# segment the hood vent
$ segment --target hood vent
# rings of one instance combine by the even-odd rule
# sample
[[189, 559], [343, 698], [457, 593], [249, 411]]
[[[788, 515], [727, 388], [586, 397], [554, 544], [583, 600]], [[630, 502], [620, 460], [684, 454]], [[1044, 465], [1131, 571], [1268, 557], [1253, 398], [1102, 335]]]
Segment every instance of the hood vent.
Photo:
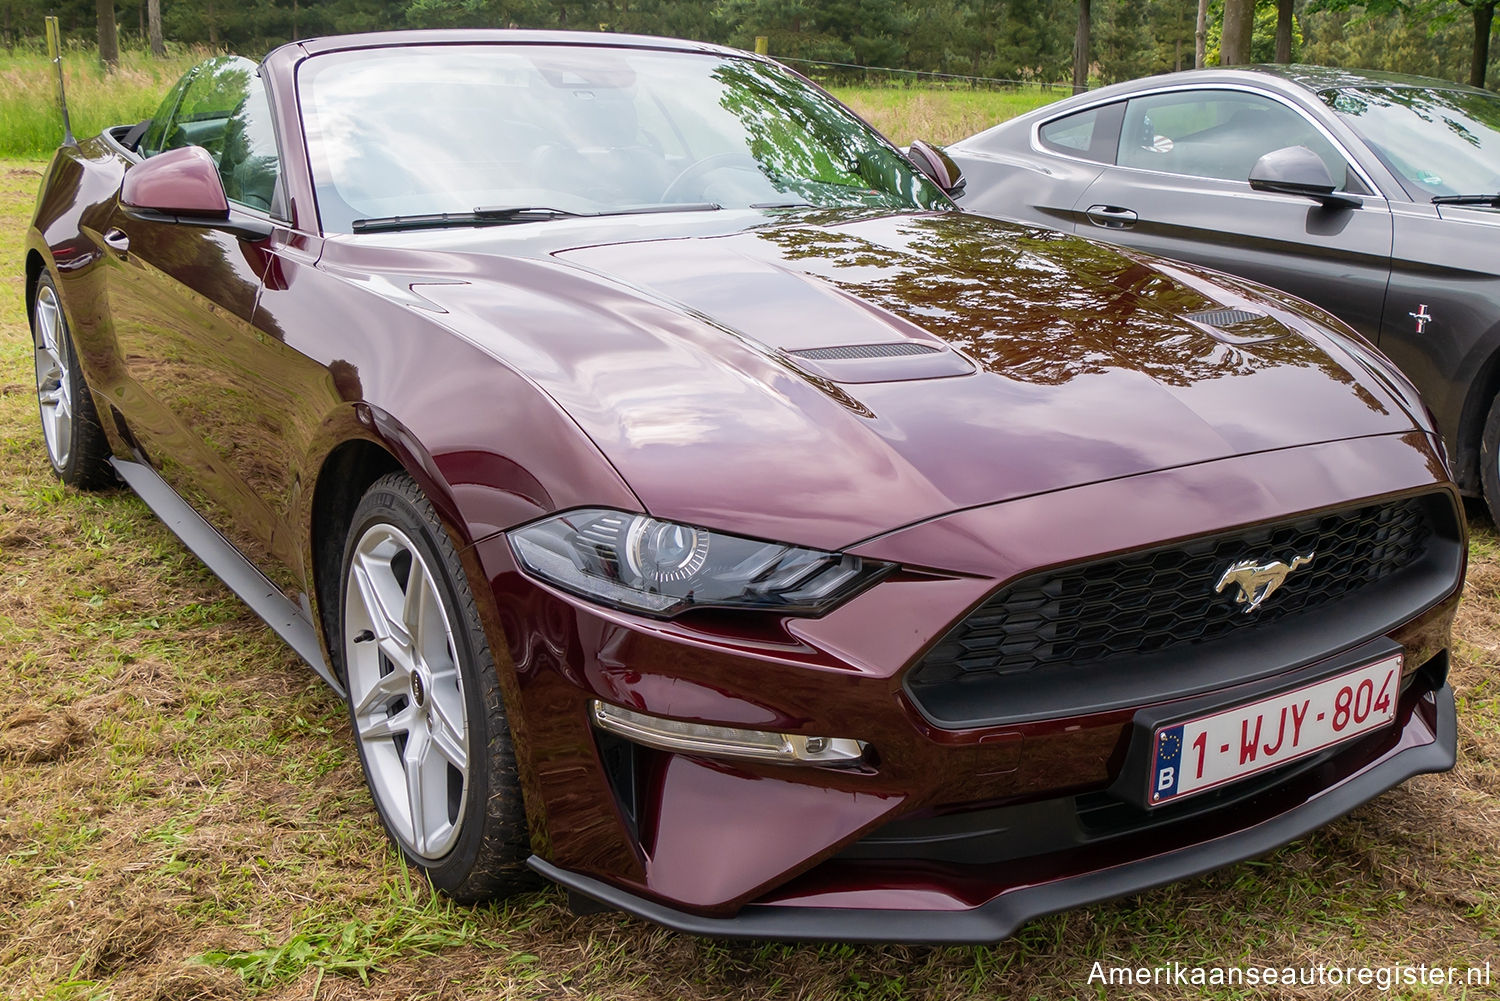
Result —
[[966, 357], [948, 348], [908, 341], [901, 341], [791, 349], [783, 349], [782, 354], [788, 361], [809, 374], [836, 383], [850, 384], [912, 381], [974, 374], [976, 368]]
[[909, 356], [937, 353], [941, 348], [908, 342], [895, 342], [800, 349], [786, 352], [798, 358], [816, 361], [828, 361]]
[[1219, 340], [1231, 343], [1249, 343], [1269, 340], [1286, 335], [1290, 332], [1284, 325], [1266, 315], [1241, 309], [1223, 308], [1184, 314], [1182, 318], [1204, 328]]
[[1237, 309], [1218, 309], [1187, 314], [1184, 318], [1197, 323], [1217, 327], [1231, 326], [1263, 319], [1263, 315]]

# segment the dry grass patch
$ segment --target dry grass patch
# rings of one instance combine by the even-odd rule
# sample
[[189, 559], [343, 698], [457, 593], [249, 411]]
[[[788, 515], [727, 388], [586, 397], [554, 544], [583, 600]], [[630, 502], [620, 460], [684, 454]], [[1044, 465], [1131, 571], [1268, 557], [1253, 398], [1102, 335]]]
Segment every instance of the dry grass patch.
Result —
[[[40, 164], [0, 161], [0, 372], [0, 997], [20, 999], [349, 998], [869, 999], [1175, 997], [1323, 999], [1367, 995], [1302, 987], [1251, 994], [1178, 987], [1106, 991], [1086, 983], [1092, 964], [1232, 963], [1301, 964], [1481, 963], [1500, 954], [1500, 708], [1495, 687], [1500, 636], [1500, 537], [1478, 522], [1453, 674], [1461, 702], [1460, 764], [1452, 774], [1414, 780], [1321, 832], [1256, 861], [1116, 902], [1035, 921], [1011, 941], [983, 948], [716, 943], [675, 934], [617, 914], [573, 917], [553, 890], [484, 909], [457, 908], [408, 879], [381, 835], [350, 744], [343, 709], [312, 675], [127, 492], [85, 496], [56, 486], [38, 440], [19, 278], [20, 231], [32, 205]], [[1405, 998], [1459, 998], [1458, 991], [1415, 988]]]

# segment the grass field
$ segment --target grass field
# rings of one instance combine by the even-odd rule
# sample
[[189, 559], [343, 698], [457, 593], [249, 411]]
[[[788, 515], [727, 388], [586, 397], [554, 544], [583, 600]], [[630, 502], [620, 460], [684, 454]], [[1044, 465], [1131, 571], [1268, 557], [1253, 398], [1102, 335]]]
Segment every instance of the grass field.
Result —
[[[8, 998], [476, 998], [727, 999], [1267, 998], [1316, 999], [1372, 996], [1373, 989], [1106, 988], [1088, 981], [1093, 964], [1387, 965], [1424, 962], [1467, 968], [1500, 954], [1500, 539], [1488, 522], [1476, 522], [1453, 676], [1460, 700], [1460, 763], [1452, 774], [1418, 778], [1320, 832], [1263, 859], [1133, 897], [1036, 921], [1007, 943], [981, 948], [743, 945], [694, 940], [617, 914], [574, 917], [550, 889], [494, 908], [457, 908], [407, 878], [379, 831], [338, 702], [129, 492], [84, 495], [57, 486], [40, 443], [20, 278], [21, 240], [43, 164], [0, 159], [0, 974], [0, 996]], [[964, 130], [937, 100], [915, 93], [871, 106], [895, 139], [951, 139]], [[1500, 988], [1417, 987], [1389, 995], [1414, 998], [1500, 998]]]
[[[107, 75], [92, 53], [76, 51], [66, 54], [64, 62], [70, 119], [76, 135], [95, 135], [106, 126], [140, 121], [152, 115], [173, 83], [190, 67], [210, 54], [205, 48], [175, 51], [165, 60], [158, 61], [137, 50], [123, 52], [119, 70]], [[18, 51], [0, 58], [0, 156], [44, 156], [58, 145], [62, 131], [53, 67], [43, 54]]]

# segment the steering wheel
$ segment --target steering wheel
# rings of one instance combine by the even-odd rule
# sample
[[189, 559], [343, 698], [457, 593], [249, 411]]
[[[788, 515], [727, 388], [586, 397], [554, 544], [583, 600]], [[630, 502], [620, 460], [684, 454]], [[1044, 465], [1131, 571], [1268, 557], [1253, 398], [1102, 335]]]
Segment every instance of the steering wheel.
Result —
[[657, 201], [665, 203], [673, 201], [692, 182], [717, 170], [732, 168], [747, 169], [759, 171], [759, 161], [749, 154], [739, 151], [726, 151], [709, 155], [691, 164], [681, 171], [663, 190]]

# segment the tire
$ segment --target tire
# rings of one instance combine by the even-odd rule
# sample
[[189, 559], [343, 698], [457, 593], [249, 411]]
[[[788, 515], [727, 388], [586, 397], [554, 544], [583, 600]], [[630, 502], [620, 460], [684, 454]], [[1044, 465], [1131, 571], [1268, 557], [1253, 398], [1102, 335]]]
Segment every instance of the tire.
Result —
[[82, 489], [97, 489], [115, 485], [115, 475], [109, 463], [110, 448], [78, 361], [78, 357], [53, 277], [45, 270], [39, 275], [30, 317], [32, 329], [40, 424], [48, 457], [55, 474], [66, 484]]
[[410, 866], [424, 872], [435, 888], [464, 903], [509, 895], [536, 885], [525, 865], [531, 846], [509, 727], [494, 661], [484, 637], [474, 599], [459, 560], [430, 503], [406, 473], [392, 473], [375, 482], [357, 504], [342, 561], [338, 647], [347, 683], [351, 727], [367, 782], [386, 833]]
[[1484, 497], [1494, 525], [1500, 526], [1500, 396], [1497, 396], [1491, 407], [1484, 425], [1480, 451], [1480, 477]]

